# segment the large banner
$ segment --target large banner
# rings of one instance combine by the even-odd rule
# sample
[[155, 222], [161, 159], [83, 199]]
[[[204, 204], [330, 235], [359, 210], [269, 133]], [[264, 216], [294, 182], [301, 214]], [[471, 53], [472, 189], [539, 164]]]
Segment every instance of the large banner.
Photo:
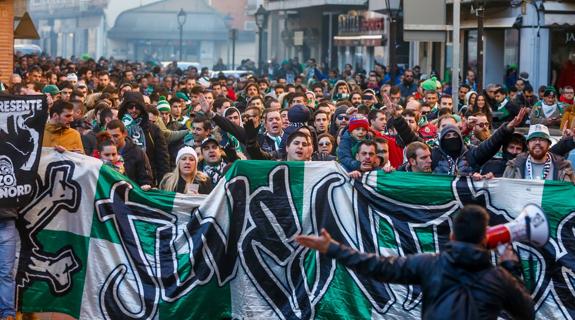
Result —
[[343, 319], [416, 319], [420, 318], [421, 292], [420, 287], [382, 283], [355, 273], [331, 260], [298, 245], [293, 239], [299, 234], [316, 234], [324, 226], [337, 240], [360, 250], [382, 255], [439, 252], [448, 240], [452, 215], [465, 203], [485, 205], [491, 215], [491, 225], [513, 220], [527, 202], [541, 205], [550, 221], [551, 240], [539, 250], [520, 243], [513, 244], [524, 262], [526, 277], [528, 256], [534, 256], [535, 286], [531, 289], [539, 319], [572, 319], [575, 315], [574, 267], [575, 263], [575, 187], [560, 182], [495, 179], [476, 183], [467, 178], [407, 173], [370, 172], [359, 181], [351, 181], [336, 162], [307, 162], [237, 161], [208, 198], [156, 191], [144, 192], [98, 160], [71, 153], [59, 154], [44, 148], [34, 200], [21, 211], [22, 250], [19, 267], [18, 291], [21, 310], [63, 312], [80, 319]]
[[18, 96], [0, 95], [0, 207], [16, 207], [26, 202], [26, 198], [31, 195], [38, 165], [41, 150], [43, 133], [48, 114], [48, 108], [45, 95], [27, 96]]

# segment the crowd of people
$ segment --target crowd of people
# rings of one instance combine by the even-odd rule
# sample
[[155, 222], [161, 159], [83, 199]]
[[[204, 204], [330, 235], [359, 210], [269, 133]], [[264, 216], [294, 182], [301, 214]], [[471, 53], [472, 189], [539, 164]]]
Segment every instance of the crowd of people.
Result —
[[[180, 70], [176, 62], [165, 68], [144, 63], [105, 59], [72, 60], [45, 56], [28, 55], [15, 58], [15, 69], [8, 82], [2, 84], [5, 93], [16, 95], [46, 95], [49, 105], [49, 120], [44, 132], [43, 147], [54, 147], [61, 152], [77, 152], [98, 158], [146, 190], [154, 188], [191, 194], [209, 194], [233, 162], [246, 160], [293, 161], [338, 161], [353, 179], [373, 170], [418, 172], [430, 174], [467, 175], [480, 179], [495, 177], [575, 181], [571, 164], [565, 158], [575, 146], [573, 130], [575, 126], [574, 88], [543, 86], [536, 93], [523, 72], [512, 87], [495, 84], [487, 84], [484, 90], [478, 92], [473, 71], [468, 71], [459, 87], [451, 89], [435, 76], [422, 75], [418, 66], [400, 71], [377, 64], [372, 72], [356, 71], [349, 64], [341, 71], [322, 72], [312, 58], [304, 65], [287, 60], [280, 66], [269, 66], [263, 76], [227, 77], [221, 74], [211, 79], [208, 68]], [[550, 133], [560, 131], [561, 137], [556, 142]], [[528, 132], [514, 132], [520, 126], [529, 127]], [[457, 94], [459, 103], [455, 106], [450, 93]]]

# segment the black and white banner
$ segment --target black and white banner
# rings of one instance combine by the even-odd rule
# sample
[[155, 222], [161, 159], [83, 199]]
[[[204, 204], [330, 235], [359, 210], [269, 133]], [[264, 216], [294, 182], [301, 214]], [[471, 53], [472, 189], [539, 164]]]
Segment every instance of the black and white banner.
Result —
[[48, 105], [45, 95], [20, 96], [0, 95], [0, 207], [13, 207], [21, 205], [32, 192], [41, 152], [43, 134], [48, 114]]

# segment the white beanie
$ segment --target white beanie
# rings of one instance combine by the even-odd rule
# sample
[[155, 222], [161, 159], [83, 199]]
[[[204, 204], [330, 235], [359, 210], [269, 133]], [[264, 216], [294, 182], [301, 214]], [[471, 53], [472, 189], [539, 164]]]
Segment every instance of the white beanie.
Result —
[[66, 77], [68, 81], [78, 81], [78, 79], [77, 75], [73, 73], [71, 73], [67, 74], [67, 77]]
[[187, 146], [183, 146], [178, 152], [176, 158], [176, 165], [178, 164], [180, 159], [185, 155], [187, 154], [191, 154], [195, 159], [197, 162], [198, 157], [196, 152], [193, 147]]

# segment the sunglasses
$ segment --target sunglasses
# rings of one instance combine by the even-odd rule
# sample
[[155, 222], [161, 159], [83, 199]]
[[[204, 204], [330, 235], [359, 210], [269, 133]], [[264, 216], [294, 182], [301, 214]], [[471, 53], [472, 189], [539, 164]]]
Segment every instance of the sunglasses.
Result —
[[331, 145], [331, 142], [321, 142], [317, 144], [320, 146], [327, 146]]
[[362, 98], [364, 100], [372, 100], [373, 98], [373, 96], [369, 95], [363, 95]]
[[489, 126], [489, 123], [476, 123], [475, 125], [481, 128], [484, 128]]
[[346, 119], [344, 120], [349, 120], [349, 117], [346, 115], [341, 114], [337, 116], [337, 120], [341, 120], [339, 121]]
[[137, 105], [135, 104], [131, 104], [127, 106], [128, 111], [129, 110], [132, 109], [137, 108]]

